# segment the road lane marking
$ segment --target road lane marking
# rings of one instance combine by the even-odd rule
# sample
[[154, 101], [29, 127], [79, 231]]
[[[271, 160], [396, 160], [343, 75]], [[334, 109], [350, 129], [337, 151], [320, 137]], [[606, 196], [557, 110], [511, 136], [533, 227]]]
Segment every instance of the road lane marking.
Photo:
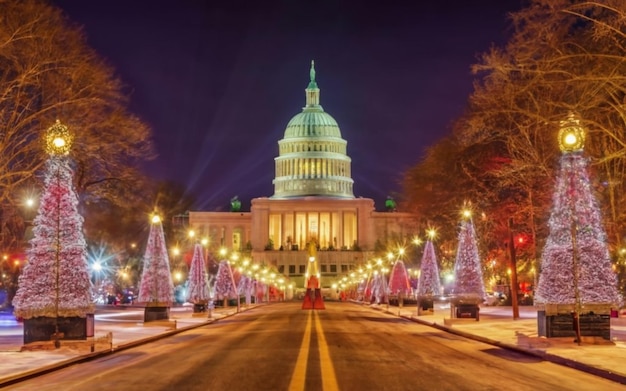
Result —
[[289, 388], [290, 391], [305, 391], [305, 386], [306, 374], [310, 347], [312, 318], [312, 311], [308, 311], [307, 323], [306, 323], [304, 335], [299, 352], [295, 367], [291, 377]]
[[318, 338], [318, 347], [319, 351], [322, 381], [322, 387], [324, 391], [335, 391], [339, 390], [336, 376], [333, 364], [331, 360], [328, 347], [317, 311], [315, 311], [315, 322], [316, 334]]

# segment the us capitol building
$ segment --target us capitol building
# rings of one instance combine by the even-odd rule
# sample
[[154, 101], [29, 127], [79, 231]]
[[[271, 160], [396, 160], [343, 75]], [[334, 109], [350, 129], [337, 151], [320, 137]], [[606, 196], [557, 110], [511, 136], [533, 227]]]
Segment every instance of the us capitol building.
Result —
[[250, 212], [221, 212], [189, 211], [189, 226], [198, 234], [209, 238], [212, 248], [223, 247], [230, 251], [249, 252], [254, 262], [273, 266], [299, 287], [303, 287], [308, 259], [307, 244], [314, 241], [318, 249], [317, 259], [323, 287], [328, 287], [337, 277], [345, 274], [374, 257], [374, 249], [377, 241], [383, 244], [394, 238], [414, 236], [417, 232], [417, 219], [413, 214], [397, 212], [376, 212], [373, 199], [354, 196], [351, 174], [351, 160], [347, 153], [347, 141], [343, 139], [337, 121], [320, 106], [320, 90], [316, 82], [313, 62], [310, 71], [310, 81], [306, 90], [306, 105], [301, 112], [293, 117], [286, 126], [283, 139], [278, 141], [278, 155], [275, 160], [274, 196], [251, 199]]

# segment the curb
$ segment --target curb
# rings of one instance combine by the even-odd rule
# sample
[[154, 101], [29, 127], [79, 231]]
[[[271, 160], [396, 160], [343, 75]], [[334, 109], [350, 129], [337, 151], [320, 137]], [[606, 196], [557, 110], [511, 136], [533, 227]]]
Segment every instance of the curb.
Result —
[[121, 344], [106, 350], [79, 355], [75, 357], [52, 364], [29, 370], [13, 375], [0, 378], [0, 388], [15, 384], [41, 375], [65, 368], [76, 364], [90, 361], [94, 359], [107, 356], [117, 352], [129, 349], [138, 346], [165, 338], [190, 330], [208, 325], [216, 322], [222, 319], [231, 317], [243, 312], [257, 308], [255, 307], [240, 310], [240, 311], [225, 315], [219, 318], [204, 321], [195, 324], [160, 333], [155, 335], [139, 339]]

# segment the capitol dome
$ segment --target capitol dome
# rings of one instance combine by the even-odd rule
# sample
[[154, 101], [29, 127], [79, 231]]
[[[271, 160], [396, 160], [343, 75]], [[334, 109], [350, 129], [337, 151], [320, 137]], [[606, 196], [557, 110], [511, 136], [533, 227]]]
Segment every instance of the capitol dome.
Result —
[[342, 138], [338, 124], [332, 116], [325, 112], [319, 102], [320, 91], [315, 80], [314, 62], [311, 62], [310, 81], [305, 91], [306, 95], [306, 105], [301, 113], [294, 116], [288, 123], [284, 134], [284, 138], [279, 141], [279, 156], [275, 158], [275, 165], [274, 194], [271, 198], [279, 198], [309, 196], [319, 196], [349, 198], [354, 198], [353, 191], [353, 181], [351, 177], [351, 160], [347, 155], [347, 142]]

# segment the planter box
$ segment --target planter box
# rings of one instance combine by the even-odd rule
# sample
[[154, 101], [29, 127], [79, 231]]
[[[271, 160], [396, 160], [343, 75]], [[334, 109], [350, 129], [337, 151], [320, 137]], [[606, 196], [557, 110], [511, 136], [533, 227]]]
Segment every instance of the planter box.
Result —
[[[541, 310], [537, 312], [538, 331], [538, 335], [549, 338], [558, 337], [576, 337], [576, 332], [575, 313], [560, 313], [548, 315], [546, 310]], [[593, 312], [581, 313], [579, 319], [581, 336], [593, 336], [602, 337], [603, 339], [610, 340], [610, 312], [600, 314]]]
[[150, 306], [146, 306], [144, 312], [144, 322], [148, 322], [165, 320], [169, 320], [169, 312], [170, 306], [156, 306], [152, 305]]
[[479, 313], [480, 309], [478, 304], [460, 304], [456, 305], [452, 304], [451, 307], [451, 314], [453, 318], [462, 319], [475, 319], [477, 322], [479, 319]]
[[[93, 336], [94, 332], [93, 314], [88, 314], [91, 320], [89, 323], [87, 318], [75, 317], [36, 317], [28, 319], [24, 319], [24, 344], [41, 341], [47, 341], [54, 340], [55, 329], [58, 323], [59, 337], [60, 340], [86, 340], [88, 336]], [[91, 328], [89, 331], [88, 326]]]
[[207, 311], [207, 303], [205, 302], [202, 302], [198, 303], [194, 303], [193, 309], [193, 313], [203, 313]]
[[417, 302], [417, 309], [418, 315], [433, 315], [434, 313], [434, 301], [432, 297], [418, 297]]

